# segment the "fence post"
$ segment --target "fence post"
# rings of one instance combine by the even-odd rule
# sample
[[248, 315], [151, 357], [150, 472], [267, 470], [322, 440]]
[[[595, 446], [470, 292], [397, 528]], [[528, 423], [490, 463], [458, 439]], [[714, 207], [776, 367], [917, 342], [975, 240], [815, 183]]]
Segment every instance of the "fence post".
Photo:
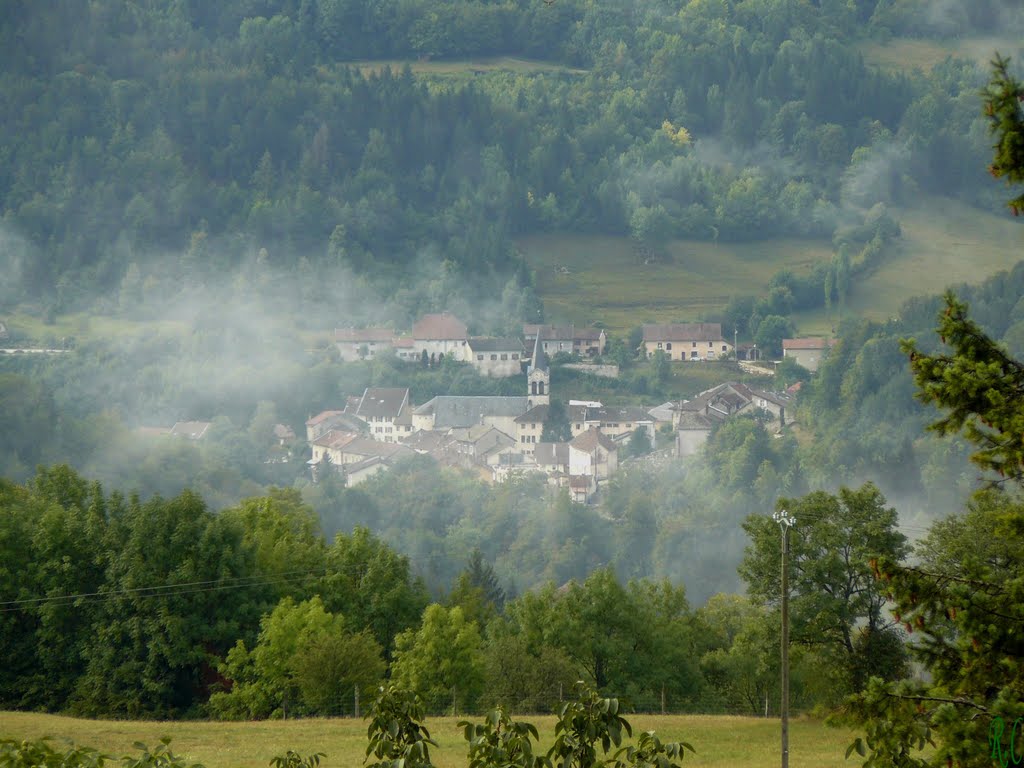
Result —
[[354, 717], [358, 719], [360, 716], [359, 688], [357, 684], [354, 688]]

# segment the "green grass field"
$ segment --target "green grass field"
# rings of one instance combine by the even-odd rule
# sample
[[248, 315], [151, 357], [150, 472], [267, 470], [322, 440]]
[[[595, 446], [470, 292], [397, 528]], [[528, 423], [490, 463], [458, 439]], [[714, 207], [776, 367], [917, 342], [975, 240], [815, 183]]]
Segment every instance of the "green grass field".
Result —
[[[49, 715], [4, 712], [0, 714], [0, 737], [33, 739], [45, 736], [70, 740], [117, 756], [133, 752], [132, 742], [141, 741], [153, 746], [164, 735], [172, 738], [171, 748], [178, 754], [211, 768], [265, 768], [272, 757], [291, 749], [304, 754], [317, 751], [327, 754], [322, 766], [354, 768], [362, 764], [366, 742], [365, 721], [349, 719], [317, 719], [250, 723], [110, 721], [85, 720]], [[655, 729], [664, 739], [690, 741], [698, 752], [687, 756], [684, 765], [752, 768], [779, 763], [779, 721], [729, 716], [660, 716], [638, 715], [629, 718], [636, 732]], [[790, 765], [794, 768], [825, 768], [850, 765], [842, 755], [854, 736], [847, 730], [830, 728], [813, 719], [795, 718], [790, 724]], [[467, 764], [465, 746], [455, 718], [432, 718], [427, 724], [440, 747], [432, 754], [438, 768], [463, 768]], [[545, 742], [551, 739], [554, 717], [523, 717], [537, 725]]]
[[[723, 308], [732, 295], [764, 295], [771, 276], [785, 267], [801, 275], [815, 263], [832, 259], [832, 243], [822, 240], [781, 239], [748, 243], [721, 243], [678, 241], [671, 244], [672, 264], [638, 264], [628, 237], [554, 234], [521, 239], [519, 244], [536, 275], [537, 288], [550, 318], [582, 324], [600, 323], [619, 335], [645, 322], [695, 322], [706, 312]], [[858, 316], [881, 320], [895, 315], [904, 301], [912, 296], [937, 294], [952, 284], [980, 282], [998, 271], [1008, 269], [1024, 256], [1024, 227], [1009, 215], [994, 215], [945, 197], [922, 198], [919, 208], [892, 210], [903, 228], [903, 238], [876, 270], [853, 285], [846, 312]], [[794, 319], [801, 333], [827, 333], [838, 318], [836, 311], [829, 317], [823, 309], [797, 314]]]
[[510, 72], [524, 74], [543, 72], [554, 72], [576, 74], [585, 74], [586, 70], [572, 68], [549, 62], [504, 56], [502, 57], [486, 57], [464, 60], [363, 60], [340, 63], [357, 68], [364, 75], [376, 74], [389, 66], [393, 72], [400, 72], [407, 63], [415, 75], [445, 76], [471, 74], [483, 74], [493, 72]]
[[784, 267], [799, 273], [808, 271], [815, 262], [832, 258], [831, 242], [823, 240], [782, 239], [749, 243], [715, 243], [700, 241], [675, 241], [669, 245], [672, 263], [647, 265], [637, 262], [630, 239], [624, 237], [554, 234], [521, 239], [519, 245], [536, 274], [537, 287], [549, 317], [588, 325], [596, 321], [621, 334], [642, 323], [695, 321], [704, 312], [722, 308], [733, 295], [762, 295], [772, 275]]
[[884, 43], [868, 40], [860, 42], [857, 47], [867, 63], [892, 71], [897, 70], [910, 71], [917, 69], [927, 72], [950, 56], [971, 60], [986, 66], [997, 50], [1004, 55], [1015, 55], [1022, 44], [1017, 39], [994, 37], [968, 37], [951, 40], [940, 40], [909, 38], [894, 38]]

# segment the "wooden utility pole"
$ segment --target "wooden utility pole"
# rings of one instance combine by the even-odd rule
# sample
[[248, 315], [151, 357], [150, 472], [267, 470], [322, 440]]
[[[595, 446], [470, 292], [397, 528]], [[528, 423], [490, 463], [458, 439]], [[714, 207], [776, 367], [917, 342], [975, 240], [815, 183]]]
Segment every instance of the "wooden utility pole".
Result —
[[781, 768], [788, 768], [788, 725], [789, 703], [789, 617], [788, 613], [789, 603], [788, 568], [789, 550], [789, 530], [795, 522], [794, 518], [788, 515], [784, 509], [773, 514], [773, 518], [780, 526], [782, 538], [781, 575], [781, 681]]

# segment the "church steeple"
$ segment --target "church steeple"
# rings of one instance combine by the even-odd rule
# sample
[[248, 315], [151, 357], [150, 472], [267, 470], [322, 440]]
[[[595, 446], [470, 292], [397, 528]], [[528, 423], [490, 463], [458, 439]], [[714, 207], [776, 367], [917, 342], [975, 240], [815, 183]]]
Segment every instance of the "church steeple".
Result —
[[535, 341], [534, 348], [528, 372], [528, 403], [530, 407], [550, 404], [550, 374], [547, 357], [543, 347], [542, 338], [543, 330], [542, 326], [538, 326]]

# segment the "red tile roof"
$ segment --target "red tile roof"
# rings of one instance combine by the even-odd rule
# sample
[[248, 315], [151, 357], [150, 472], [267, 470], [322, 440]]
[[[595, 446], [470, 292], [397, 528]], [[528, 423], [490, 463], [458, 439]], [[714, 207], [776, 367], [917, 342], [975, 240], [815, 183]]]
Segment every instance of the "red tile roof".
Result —
[[813, 338], [797, 338], [795, 339], [783, 339], [782, 345], [784, 350], [788, 349], [801, 350], [817, 350], [824, 349], [835, 344], [835, 339]]
[[419, 321], [414, 324], [412, 330], [412, 337], [417, 340], [466, 340], [468, 336], [468, 327], [452, 314], [446, 312], [438, 314], [427, 314], [421, 317]]

